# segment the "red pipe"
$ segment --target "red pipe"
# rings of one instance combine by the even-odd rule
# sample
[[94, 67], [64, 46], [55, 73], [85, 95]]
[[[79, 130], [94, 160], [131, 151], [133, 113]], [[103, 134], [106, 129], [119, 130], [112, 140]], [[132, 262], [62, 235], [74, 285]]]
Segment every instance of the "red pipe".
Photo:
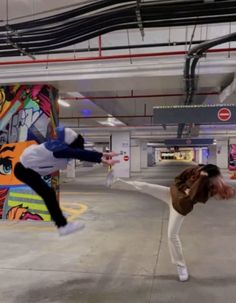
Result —
[[225, 52], [236, 51], [236, 48], [223, 48], [221, 49], [210, 49], [205, 53], [216, 53]]
[[91, 57], [71, 58], [63, 58], [47, 59], [35, 60], [15, 61], [10, 61], [0, 62], [0, 65], [19, 64], [25, 64], [52, 63], [77, 62], [75, 61], [91, 61], [102, 60], [123, 59], [137, 58], [146, 57], [165, 56], [172, 55], [183, 55], [187, 53], [184, 51], [177, 51], [175, 52], [163, 52], [159, 53], [139, 54], [126, 54], [120, 55], [100, 56]]
[[[17, 65], [30, 64], [51, 63], [64, 63], [68, 62], [87, 61], [107, 60], [120, 59], [124, 59], [139, 58], [150, 57], [171, 56], [185, 55], [188, 53], [185, 51], [175, 51], [171, 52], [165, 52], [153, 53], [131, 54], [116, 55], [102, 56], [89, 57], [73, 58], [66, 58], [44, 59], [36, 60], [14, 61], [8, 61], [0, 62], [0, 65]], [[215, 49], [209, 50], [205, 53], [231, 52], [236, 51], [236, 48], [223, 48], [221, 49]]]
[[[174, 94], [169, 93], [171, 94], [163, 94], [145, 95], [132, 95], [114, 96], [91, 96], [77, 97], [61, 98], [62, 100], [75, 101], [87, 99], [99, 100], [100, 99], [104, 100], [111, 99], [126, 99], [143, 98], [147, 98], [166, 97], [179, 97], [184, 96], [186, 95], [184, 93]], [[204, 92], [200, 92], [195, 94], [196, 95], [204, 96], [206, 95], [217, 95], [220, 93], [216, 92], [208, 92], [210, 93]]]

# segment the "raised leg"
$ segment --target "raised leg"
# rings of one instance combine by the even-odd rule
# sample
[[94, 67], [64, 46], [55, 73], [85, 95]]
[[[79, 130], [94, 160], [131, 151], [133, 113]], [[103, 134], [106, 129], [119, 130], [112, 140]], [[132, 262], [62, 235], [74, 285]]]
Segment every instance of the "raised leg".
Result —
[[118, 179], [111, 186], [113, 189], [117, 189], [133, 191], [138, 191], [152, 196], [165, 202], [169, 205], [171, 203], [170, 188], [165, 186], [153, 184], [145, 183], [147, 182], [133, 181], [126, 181], [122, 179]]

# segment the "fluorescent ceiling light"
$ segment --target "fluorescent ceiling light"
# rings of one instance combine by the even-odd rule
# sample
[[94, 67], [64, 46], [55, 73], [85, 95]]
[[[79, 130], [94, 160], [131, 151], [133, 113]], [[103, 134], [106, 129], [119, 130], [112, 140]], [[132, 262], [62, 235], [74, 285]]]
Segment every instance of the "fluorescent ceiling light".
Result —
[[119, 120], [114, 117], [113, 117], [110, 115], [109, 114], [107, 120], [102, 121], [98, 121], [98, 123], [99, 123], [106, 126], [124, 126], [125, 124]]
[[92, 147], [94, 147], [94, 143], [90, 142], [86, 143], [83, 145], [87, 148]]
[[154, 147], [158, 147], [162, 144], [163, 146], [163, 143], [147, 143], [147, 146]]
[[67, 102], [61, 99], [58, 99], [58, 104], [59, 104], [65, 107], [70, 107], [70, 104]]
[[80, 93], [76, 91], [77, 92], [68, 92], [67, 95], [69, 95], [73, 97], [76, 97], [81, 98], [82, 96], [82, 98], [85, 96]]
[[115, 126], [115, 124], [111, 122], [107, 121], [98, 121], [99, 124], [106, 126]]

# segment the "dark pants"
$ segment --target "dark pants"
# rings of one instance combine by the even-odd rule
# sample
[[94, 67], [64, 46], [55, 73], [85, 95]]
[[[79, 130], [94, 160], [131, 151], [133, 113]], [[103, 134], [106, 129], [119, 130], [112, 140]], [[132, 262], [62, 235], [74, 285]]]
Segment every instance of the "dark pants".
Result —
[[21, 181], [26, 184], [30, 187], [43, 199], [50, 214], [57, 227], [61, 227], [66, 225], [67, 221], [62, 212], [60, 208], [59, 204], [57, 200], [56, 194], [53, 188], [49, 187], [46, 183], [41, 177], [41, 175], [34, 171], [34, 170], [26, 168], [19, 162], [15, 165], [14, 172], [15, 176]]

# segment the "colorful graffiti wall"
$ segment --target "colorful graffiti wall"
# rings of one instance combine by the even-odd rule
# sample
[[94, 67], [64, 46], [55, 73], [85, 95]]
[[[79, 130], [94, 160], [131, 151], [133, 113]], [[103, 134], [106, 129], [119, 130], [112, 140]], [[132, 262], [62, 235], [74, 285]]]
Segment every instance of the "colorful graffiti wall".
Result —
[[230, 171], [236, 171], [236, 144], [229, 144], [229, 156], [228, 167]]
[[[30, 86], [24, 85], [16, 85], [12, 86], [0, 87], [0, 218], [11, 220], [41, 220], [48, 221], [51, 219], [49, 214], [42, 199], [30, 188], [21, 183], [14, 175], [14, 167], [24, 149], [29, 145], [42, 143], [55, 134], [55, 127], [58, 122], [57, 92], [57, 90], [51, 86], [45, 85], [34, 85]], [[58, 193], [59, 174], [43, 177], [48, 185], [54, 187]]]

